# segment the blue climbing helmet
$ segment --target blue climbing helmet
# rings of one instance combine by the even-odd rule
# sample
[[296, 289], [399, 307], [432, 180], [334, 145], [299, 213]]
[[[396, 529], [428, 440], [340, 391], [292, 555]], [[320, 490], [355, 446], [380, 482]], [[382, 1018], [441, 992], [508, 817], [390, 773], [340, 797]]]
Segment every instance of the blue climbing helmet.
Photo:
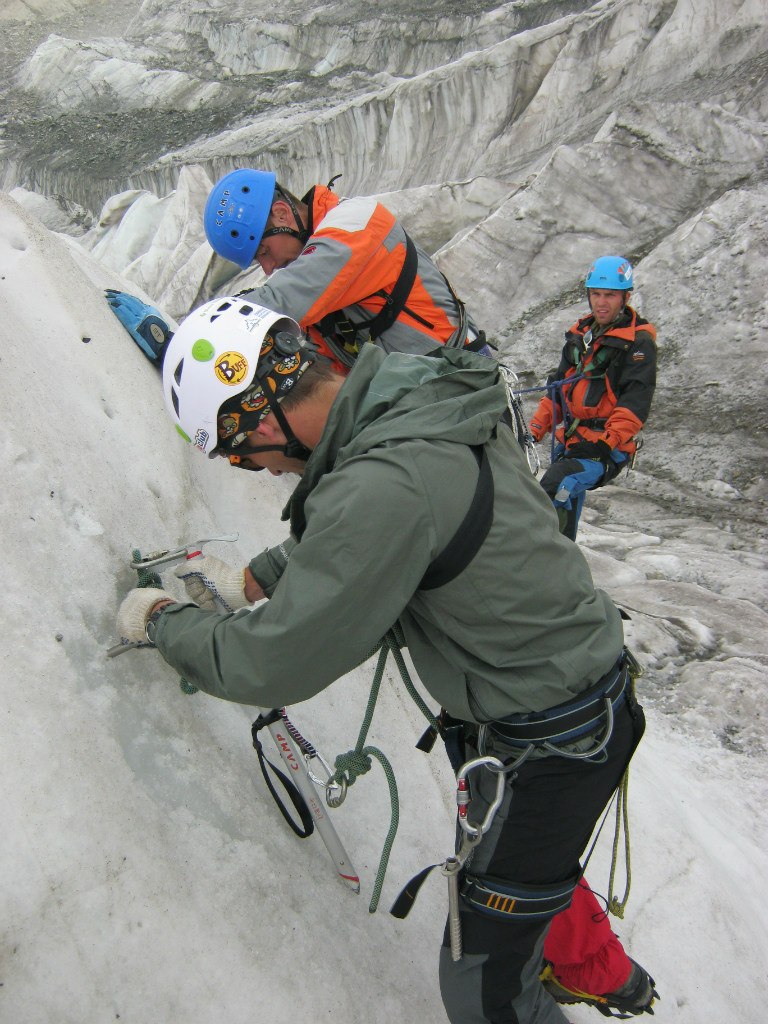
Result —
[[587, 275], [585, 283], [587, 290], [591, 288], [630, 291], [633, 287], [633, 267], [628, 260], [620, 256], [604, 256], [595, 260]]
[[272, 207], [276, 185], [275, 173], [248, 168], [243, 168], [228, 173], [216, 183], [207, 200], [203, 217], [206, 236], [211, 246], [219, 255], [245, 269], [251, 265], [263, 236], [266, 223]]

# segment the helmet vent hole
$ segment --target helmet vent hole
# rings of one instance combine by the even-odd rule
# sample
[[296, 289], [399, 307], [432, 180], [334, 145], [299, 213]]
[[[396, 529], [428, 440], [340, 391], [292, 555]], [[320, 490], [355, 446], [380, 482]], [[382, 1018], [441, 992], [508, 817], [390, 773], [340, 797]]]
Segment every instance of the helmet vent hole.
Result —
[[174, 379], [178, 385], [179, 383], [180, 385], [184, 362], [183, 358], [178, 364], [174, 372]]
[[221, 313], [225, 311], [231, 307], [231, 303], [227, 302], [224, 302], [217, 307], [217, 313]]
[[250, 187], [246, 185], [244, 185], [241, 189], [244, 194], [248, 194], [250, 191]]
[[240, 307], [239, 311], [241, 315], [246, 316], [250, 315], [253, 311], [253, 307], [248, 305], [244, 305]]
[[177, 417], [180, 417], [179, 407], [179, 403], [178, 394], [175, 389], [171, 389], [171, 395], [172, 403]]

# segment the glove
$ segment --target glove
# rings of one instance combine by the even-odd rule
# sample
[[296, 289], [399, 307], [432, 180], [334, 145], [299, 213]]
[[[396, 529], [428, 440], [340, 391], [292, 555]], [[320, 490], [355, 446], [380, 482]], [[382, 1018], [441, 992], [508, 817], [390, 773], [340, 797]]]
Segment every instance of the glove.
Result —
[[220, 610], [216, 603], [216, 598], [227, 611], [251, 606], [244, 593], [245, 584], [244, 569], [235, 569], [219, 559], [211, 556], [202, 556], [187, 560], [173, 570], [173, 575], [184, 582], [187, 595], [203, 609], [212, 611]]
[[536, 442], [541, 442], [547, 431], [542, 425], [532, 420], [529, 425], [529, 430], [531, 434]]
[[157, 309], [144, 303], [136, 297], [123, 292], [106, 289], [105, 295], [111, 309], [150, 361], [161, 363], [166, 344], [172, 335], [168, 324]]
[[146, 626], [151, 610], [155, 604], [161, 601], [170, 601], [176, 603], [176, 597], [160, 589], [148, 587], [132, 589], [124, 599], [119, 607], [117, 617], [117, 635], [125, 642], [139, 642], [146, 641]]
[[597, 461], [601, 462], [606, 469], [611, 461], [611, 456], [612, 448], [603, 440], [601, 439], [594, 442], [584, 441], [580, 441], [575, 444], [568, 447], [565, 454], [566, 458], [584, 459]]

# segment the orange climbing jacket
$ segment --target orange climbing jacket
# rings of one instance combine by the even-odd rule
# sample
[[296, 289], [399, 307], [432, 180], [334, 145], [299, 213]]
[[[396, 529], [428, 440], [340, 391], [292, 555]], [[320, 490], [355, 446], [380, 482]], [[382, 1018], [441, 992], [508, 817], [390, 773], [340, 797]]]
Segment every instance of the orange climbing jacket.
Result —
[[387, 208], [370, 196], [342, 200], [326, 186], [315, 185], [302, 200], [309, 208], [309, 236], [302, 252], [290, 265], [273, 273], [265, 284], [246, 293], [251, 300], [291, 316], [301, 324], [319, 344], [322, 352], [348, 368], [354, 361], [363, 342], [373, 340], [382, 350], [426, 354], [440, 344], [479, 349], [486, 343], [483, 335], [475, 328], [449, 284], [428, 255], [410, 240], [402, 225]]
[[556, 372], [548, 379], [548, 393], [540, 402], [531, 420], [530, 430], [538, 442], [556, 426], [556, 441], [570, 445], [582, 441], [605, 441], [610, 447], [631, 455], [636, 451], [638, 435], [648, 417], [656, 382], [656, 328], [627, 305], [618, 320], [607, 328], [596, 327], [592, 314], [578, 320], [567, 332], [561, 360]]

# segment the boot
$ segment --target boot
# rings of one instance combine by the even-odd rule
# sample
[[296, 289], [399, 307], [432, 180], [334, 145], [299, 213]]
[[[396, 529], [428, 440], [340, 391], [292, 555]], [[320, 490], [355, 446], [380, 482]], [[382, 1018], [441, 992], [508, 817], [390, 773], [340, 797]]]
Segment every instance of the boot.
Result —
[[557, 1002], [563, 1004], [581, 1003], [596, 1007], [604, 1016], [625, 1019], [632, 1015], [647, 1013], [654, 1015], [652, 1007], [655, 1000], [660, 998], [655, 988], [655, 981], [640, 965], [630, 958], [632, 967], [629, 977], [621, 987], [611, 992], [603, 994], [592, 994], [567, 987], [557, 979], [550, 963], [546, 962], [540, 978], [544, 987]]

